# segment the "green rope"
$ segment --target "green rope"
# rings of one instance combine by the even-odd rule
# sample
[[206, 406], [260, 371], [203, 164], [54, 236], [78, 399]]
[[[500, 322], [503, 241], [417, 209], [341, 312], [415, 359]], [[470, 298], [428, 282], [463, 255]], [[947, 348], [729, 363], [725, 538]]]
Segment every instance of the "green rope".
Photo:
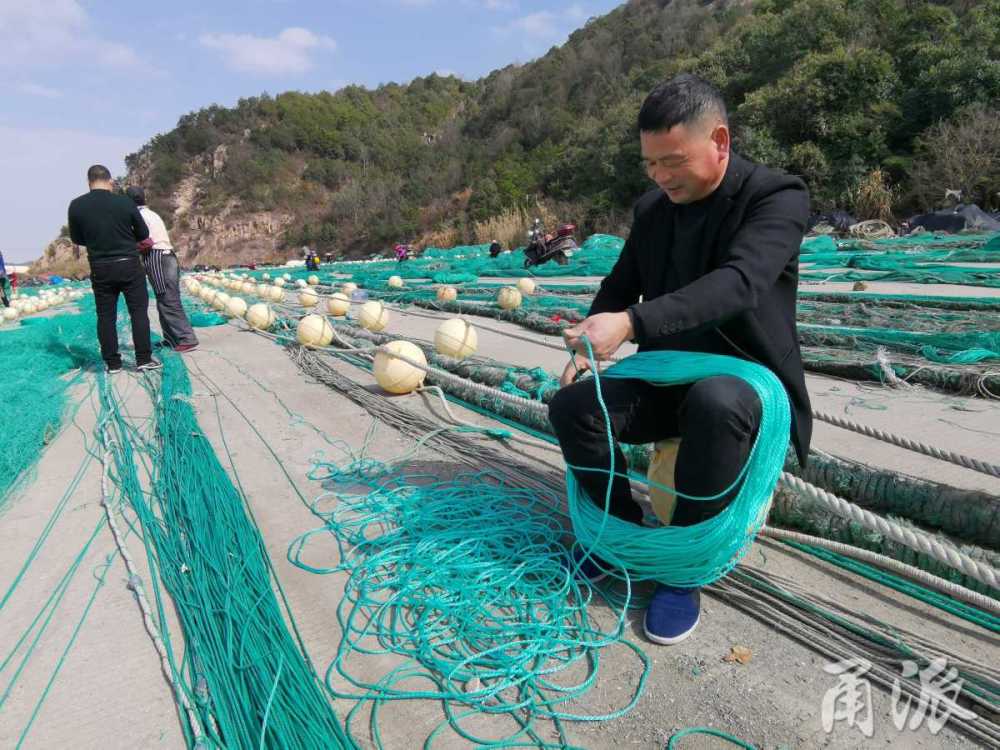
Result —
[[993, 632], [1000, 632], [1000, 617], [937, 592], [888, 572], [833, 551], [811, 545], [793, 541], [784, 541], [787, 545], [886, 586]]
[[667, 750], [679, 750], [678, 741], [688, 736], [695, 735], [704, 735], [717, 737], [725, 740], [731, 744], [749, 750], [756, 750], [756, 746], [735, 737], [720, 730], [703, 727], [694, 727], [681, 730], [673, 734], [670, 738], [667, 745]]
[[[771, 497], [783, 467], [789, 439], [790, 411], [784, 387], [773, 373], [765, 367], [744, 360], [716, 355], [666, 351], [642, 352], [627, 358], [599, 375], [587, 342], [599, 405], [603, 413], [611, 463], [609, 468], [568, 467], [566, 476], [571, 519], [580, 544], [619, 569], [625, 569], [633, 580], [655, 580], [675, 586], [695, 587], [705, 585], [725, 575], [744, 556], [765, 521]], [[660, 386], [689, 383], [719, 375], [735, 376], [747, 382], [756, 392], [763, 408], [757, 435], [747, 461], [733, 485], [740, 484], [735, 498], [719, 513], [706, 521], [686, 527], [641, 528], [608, 514], [614, 468], [613, 432], [599, 384], [603, 378], [639, 379]], [[602, 508], [589, 498], [576, 479], [576, 471], [598, 471], [610, 476]], [[690, 500], [712, 500], [727, 494], [732, 487], [711, 498], [687, 496], [672, 488], [663, 488]]]

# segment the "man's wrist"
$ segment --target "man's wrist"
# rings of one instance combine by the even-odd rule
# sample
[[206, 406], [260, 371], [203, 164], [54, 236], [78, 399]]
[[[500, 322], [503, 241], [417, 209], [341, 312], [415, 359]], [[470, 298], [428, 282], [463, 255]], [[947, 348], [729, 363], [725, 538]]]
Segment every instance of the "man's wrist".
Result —
[[635, 323], [634, 314], [631, 308], [627, 308], [623, 313], [627, 326], [626, 341], [632, 341], [635, 337]]

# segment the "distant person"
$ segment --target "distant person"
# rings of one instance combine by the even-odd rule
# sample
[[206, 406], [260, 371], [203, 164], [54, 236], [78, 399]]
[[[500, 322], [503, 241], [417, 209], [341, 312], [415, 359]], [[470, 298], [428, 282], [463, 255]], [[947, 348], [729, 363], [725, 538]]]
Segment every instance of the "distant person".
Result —
[[103, 165], [94, 165], [86, 172], [90, 191], [74, 199], [68, 208], [68, 223], [72, 242], [86, 247], [97, 314], [97, 331], [102, 355], [109, 373], [121, 373], [122, 362], [118, 347], [117, 320], [118, 296], [124, 295], [130, 316], [137, 370], [144, 371], [159, 369], [162, 365], [153, 358], [148, 317], [148, 295], [144, 271], [136, 244], [149, 238], [149, 230], [134, 202], [125, 196], [114, 193], [110, 171]]
[[199, 343], [181, 303], [179, 265], [164, 222], [158, 214], [146, 206], [146, 198], [143, 188], [134, 185], [126, 190], [126, 194], [136, 205], [149, 230], [148, 249], [140, 249], [143, 264], [156, 297], [158, 314], [165, 345], [180, 353], [191, 352], [198, 347]]
[[10, 307], [10, 296], [8, 290], [9, 282], [2, 252], [0, 252], [0, 300], [5, 307]]
[[503, 251], [503, 247], [501, 243], [497, 240], [493, 240], [489, 248], [489, 254], [491, 258], [495, 258], [499, 256]]
[[309, 249], [308, 246], [303, 246], [302, 250], [307, 270], [313, 271], [318, 269], [317, 257], [314, 252]]

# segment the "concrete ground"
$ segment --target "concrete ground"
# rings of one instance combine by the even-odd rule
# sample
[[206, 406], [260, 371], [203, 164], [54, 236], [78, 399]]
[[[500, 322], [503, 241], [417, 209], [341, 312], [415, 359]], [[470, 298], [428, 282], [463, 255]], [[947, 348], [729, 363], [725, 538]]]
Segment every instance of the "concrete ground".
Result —
[[[106, 527], [100, 526], [100, 461], [86, 463], [97, 414], [92, 388], [74, 394], [83, 403], [75, 418], [45, 450], [34, 478], [0, 517], [0, 592], [8, 589], [68, 491], [72, 490], [46, 541], [0, 614], [0, 642], [9, 648], [29, 626], [93, 532], [97, 532], [37, 648], [0, 711], [0, 747], [15, 747], [96, 589], [94, 602], [24, 741], [23, 748], [179, 748], [184, 746], [177, 711]], [[342, 574], [319, 576], [290, 565], [285, 558], [290, 542], [318, 524], [298, 494], [312, 500], [324, 490], [306, 478], [315, 451], [331, 452], [321, 433], [360, 449], [372, 417], [339, 393], [305, 378], [281, 348], [269, 340], [229, 325], [199, 330], [202, 349], [186, 357], [200, 423], [227, 469], [242, 484], [317, 671], [322, 674], [333, 659], [340, 636], [335, 615], [345, 578]], [[946, 728], [934, 737], [926, 728], [899, 733], [893, 725], [891, 696], [874, 688], [872, 739], [841, 722], [828, 735], [821, 725], [821, 704], [836, 679], [822, 670], [828, 659], [719, 599], [706, 596], [701, 626], [689, 640], [670, 648], [648, 645], [641, 634], [641, 614], [632, 614], [626, 638], [644, 649], [654, 662], [644, 696], [632, 712], [615, 721], [569, 724], [570, 741], [585, 748], [663, 748], [671, 734], [684, 727], [705, 726], [721, 729], [763, 748], [964, 748], [981, 746]], [[1000, 432], [1000, 404], [945, 396], [918, 389], [902, 391], [810, 375], [809, 385], [816, 407], [987, 460], [997, 461], [995, 436]], [[871, 583], [769, 542], [759, 542], [745, 559], [749, 567], [784, 576], [893, 625], [916, 632], [984, 665], [1000, 663], [1000, 643], [980, 629]], [[817, 426], [816, 447], [832, 453], [964, 487], [1000, 494], [1000, 481], [824, 425]], [[595, 687], [572, 708], [598, 715], [625, 705], [638, 677], [637, 660], [626, 648], [616, 646], [603, 654]], [[483, 319], [479, 334], [479, 353], [508, 362], [558, 371], [567, 358], [563, 352], [510, 337], [524, 332], [504, 323]], [[443, 717], [439, 703], [403, 700], [383, 706], [380, 725], [385, 748], [418, 748]], [[151, 406], [134, 373], [113, 381], [136, 425], [145, 425]], [[410, 450], [413, 440], [383, 425], [369, 447], [374, 458], [389, 460]], [[431, 340], [437, 319], [393, 312], [389, 333]], [[428, 448], [415, 457], [448, 477], [456, 460]], [[357, 667], [373, 680], [397, 664], [391, 657], [371, 656]], [[428, 416], [441, 415], [440, 406], [417, 395], [393, 400]], [[754, 656], [746, 665], [723, 661], [733, 645], [747, 646]], [[369, 374], [335, 359], [337, 370], [365, 385], [373, 383]], [[720, 740], [691, 737], [679, 743], [680, 748], [729, 747]], [[318, 544], [311, 562], [336, 564], [335, 546]], [[0, 666], [0, 691], [5, 691], [25, 651], [21, 648], [11, 666]], [[367, 748], [373, 746], [365, 712], [352, 726]], [[133, 534], [127, 542], [148, 583], [140, 539]], [[462, 748], [470, 744], [447, 732], [433, 747]], [[539, 449], [532, 461], [559, 468], [559, 455]], [[609, 626], [614, 613], [595, 604], [590, 613], [600, 625]], [[341, 699], [333, 703], [342, 718], [354, 703]], [[484, 424], [485, 418], [457, 409], [461, 418]], [[111, 556], [103, 587], [95, 578]], [[171, 633], [178, 644], [182, 635], [174, 622]], [[230, 467], [221, 437], [233, 453]]]

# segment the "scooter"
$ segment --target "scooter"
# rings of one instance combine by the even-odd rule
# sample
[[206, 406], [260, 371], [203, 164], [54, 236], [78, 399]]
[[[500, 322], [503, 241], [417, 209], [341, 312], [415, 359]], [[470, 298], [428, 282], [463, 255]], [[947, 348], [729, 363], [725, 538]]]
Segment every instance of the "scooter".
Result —
[[546, 233], [540, 219], [536, 218], [531, 229], [528, 233], [528, 246], [524, 249], [525, 257], [524, 267], [528, 268], [535, 265], [541, 265], [551, 260], [555, 260], [560, 265], [567, 265], [577, 247], [574, 237], [576, 226], [572, 224], [561, 224], [554, 234]]

